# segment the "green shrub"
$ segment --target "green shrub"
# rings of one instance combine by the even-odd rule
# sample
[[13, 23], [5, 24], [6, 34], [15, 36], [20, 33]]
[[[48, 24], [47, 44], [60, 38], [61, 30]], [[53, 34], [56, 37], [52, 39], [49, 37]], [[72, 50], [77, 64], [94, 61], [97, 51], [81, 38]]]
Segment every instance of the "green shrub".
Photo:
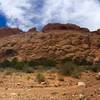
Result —
[[35, 68], [36, 66], [36, 62], [32, 60], [27, 62], [28, 64], [28, 66]]
[[81, 71], [88, 71], [99, 72], [100, 70], [100, 64], [94, 64], [96, 65], [91, 65], [81, 66], [79, 67], [83, 70]]
[[17, 62], [15, 66], [13, 67], [18, 70], [23, 70], [24, 66], [25, 66], [24, 62]]
[[[31, 73], [35, 70], [33, 69], [40, 69], [38, 70], [43, 69], [43, 71], [46, 67], [47, 69], [49, 68], [53, 68], [53, 67], [57, 69], [58, 68], [58, 72], [59, 70], [62, 74], [66, 75], [69, 75], [74, 77], [74, 76], [78, 78], [79, 77], [81, 72], [87, 70], [91, 71], [98, 72], [100, 71], [100, 64], [91, 65], [88, 61], [87, 63], [86, 60], [82, 59], [84, 60], [79, 60], [78, 62], [78, 59], [73, 61], [69, 58], [67, 58], [61, 61], [56, 61], [52, 59], [42, 59], [27, 61], [19, 61], [17, 60], [19, 59], [15, 58], [11, 60], [5, 60], [0, 63], [1, 72], [2, 71], [4, 70], [1, 68], [11, 68], [19, 71], [20, 70], [27, 73]], [[58, 64], [59, 68], [57, 67]]]
[[36, 79], [38, 82], [39, 83], [46, 81], [45, 80], [45, 75], [44, 77], [43, 73], [38, 73], [36, 77]]
[[81, 74], [81, 71], [80, 70], [76, 70], [72, 72], [71, 75], [72, 77], [76, 78], [80, 78]]
[[33, 73], [34, 69], [32, 67], [26, 66], [27, 67], [23, 67], [22, 71], [23, 69], [23, 72], [28, 73]]
[[41, 61], [41, 64], [45, 67], [55, 67], [56, 65], [56, 61], [51, 59], [45, 59]]
[[1, 62], [0, 65], [0, 66], [4, 68], [9, 67], [11, 67], [11, 64], [9, 60], [5, 60]]
[[79, 58], [75, 59], [74, 58], [73, 62], [78, 65], [84, 65], [84, 66], [88, 65], [92, 65], [93, 64], [89, 62], [85, 59], [77, 59]]
[[78, 67], [80, 66], [78, 66], [74, 63], [71, 61], [70, 61], [66, 62], [66, 63], [61, 65], [59, 69], [60, 71], [60, 73], [64, 74], [62, 75], [72, 76], [77, 78], [81, 76], [80, 75], [81, 69]]
[[41, 65], [42, 66], [45, 68], [50, 68], [56, 66], [56, 61], [51, 59], [39, 59], [37, 60], [29, 61], [28, 65], [29, 63], [29, 66], [35, 67], [33, 68], [36, 68]]
[[43, 65], [45, 67], [54, 67], [56, 65], [56, 61], [51, 59], [42, 59], [40, 60], [39, 61], [40, 65]]
[[94, 72], [100, 72], [100, 64], [94, 64], [96, 65], [87, 66], [86, 69]]
[[68, 57], [67, 57], [60, 62], [63, 63], [72, 62], [72, 59]]
[[11, 68], [12, 67], [16, 67], [18, 63], [18, 62], [17, 58], [13, 58], [15, 59], [12, 59], [12, 61], [10, 61]]

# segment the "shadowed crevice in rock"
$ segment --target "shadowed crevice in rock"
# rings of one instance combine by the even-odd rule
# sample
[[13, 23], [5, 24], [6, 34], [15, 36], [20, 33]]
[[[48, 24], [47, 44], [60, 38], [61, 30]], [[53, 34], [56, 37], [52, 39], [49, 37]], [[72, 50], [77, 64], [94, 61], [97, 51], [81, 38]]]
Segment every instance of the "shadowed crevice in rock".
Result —
[[5, 57], [12, 57], [17, 55], [17, 51], [13, 49], [8, 49], [4, 50], [5, 51], [1, 54]]

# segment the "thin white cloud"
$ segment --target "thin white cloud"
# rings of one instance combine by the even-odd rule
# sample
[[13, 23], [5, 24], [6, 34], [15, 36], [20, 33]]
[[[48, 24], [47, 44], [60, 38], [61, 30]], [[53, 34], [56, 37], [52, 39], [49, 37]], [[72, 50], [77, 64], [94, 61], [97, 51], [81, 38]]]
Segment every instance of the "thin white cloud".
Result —
[[94, 30], [98, 28], [100, 28], [100, 2], [99, 4], [98, 0], [12, 0], [0, 0], [0, 9], [5, 15], [7, 19], [7, 25], [11, 27], [18, 27], [23, 30], [26, 30], [34, 26], [39, 27], [51, 22], [69, 23], [73, 23], [78, 24], [82, 26], [87, 27], [92, 30]]

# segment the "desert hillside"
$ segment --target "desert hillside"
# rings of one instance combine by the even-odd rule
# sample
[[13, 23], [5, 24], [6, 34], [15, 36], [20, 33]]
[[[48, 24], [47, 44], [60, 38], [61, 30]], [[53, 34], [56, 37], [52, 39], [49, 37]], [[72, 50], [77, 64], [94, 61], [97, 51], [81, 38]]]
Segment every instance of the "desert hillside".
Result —
[[94, 32], [90, 32], [87, 28], [82, 28], [79, 26], [72, 24], [61, 24], [55, 23], [57, 24], [49, 24], [43, 27], [42, 32], [37, 32], [35, 27], [31, 29], [27, 32], [22, 32], [17, 29], [0, 29], [0, 38], [1, 36], [0, 43], [0, 58], [1, 60], [8, 59], [12, 59], [16, 57], [17, 59], [21, 60], [25, 60], [42, 59], [49, 59], [47, 58], [55, 59], [59, 60], [68, 58], [69, 59], [76, 60], [78, 59], [79, 61], [86, 60], [86, 61], [91, 63], [95, 63], [100, 61], [100, 32], [99, 28], [98, 30]]
[[41, 31], [41, 32], [37, 31], [35, 27], [34, 27], [27, 32], [22, 32], [21, 30], [14, 28], [13, 29], [9, 28], [1, 28], [0, 31], [0, 100], [100, 100], [100, 28], [96, 31], [92, 32], [85, 28], [72, 24], [62, 24], [57, 23], [53, 24], [49, 24], [45, 25]]

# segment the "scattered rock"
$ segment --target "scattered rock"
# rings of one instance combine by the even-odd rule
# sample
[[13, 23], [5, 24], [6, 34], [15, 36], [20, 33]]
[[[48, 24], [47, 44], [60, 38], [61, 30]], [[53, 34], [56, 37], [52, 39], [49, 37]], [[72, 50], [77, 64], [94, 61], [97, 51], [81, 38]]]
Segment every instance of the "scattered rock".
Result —
[[85, 100], [85, 95], [83, 94], [79, 94], [79, 100]]
[[66, 93], [62, 93], [63, 96], [66, 96], [68, 94]]
[[3, 84], [4, 83], [1, 79], [0, 82], [0, 84]]
[[57, 76], [57, 80], [60, 81], [64, 81], [64, 77], [65, 76], [61, 75], [58, 74]]
[[57, 87], [61, 86], [61, 83], [58, 81], [57, 80], [54, 84], [55, 87]]
[[96, 76], [96, 80], [100, 80], [100, 71]]
[[55, 98], [54, 97], [50, 97], [50, 100], [54, 100]]
[[29, 88], [33, 88], [35, 86], [31, 85], [30, 84]]
[[17, 85], [21, 85], [21, 83], [17, 83]]
[[47, 85], [47, 83], [45, 82], [41, 82], [41, 85]]
[[53, 95], [57, 95], [59, 93], [57, 92], [52, 92], [51, 94]]
[[12, 96], [17, 96], [17, 93], [11, 93]]
[[78, 86], [81, 86], [86, 87], [86, 86], [85, 82], [78, 82]]
[[96, 94], [100, 95], [100, 88], [96, 89], [95, 90], [95, 94]]

